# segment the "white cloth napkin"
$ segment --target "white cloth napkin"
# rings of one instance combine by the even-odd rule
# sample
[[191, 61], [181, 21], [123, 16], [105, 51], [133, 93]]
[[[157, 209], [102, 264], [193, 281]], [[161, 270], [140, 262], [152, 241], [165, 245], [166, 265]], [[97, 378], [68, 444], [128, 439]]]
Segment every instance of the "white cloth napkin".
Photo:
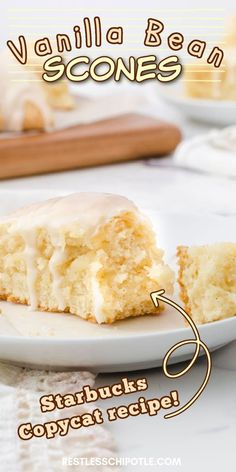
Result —
[[214, 130], [202, 135], [185, 140], [179, 145], [175, 153], [174, 158], [175, 163], [180, 166], [202, 171], [208, 173], [234, 178], [236, 177], [236, 126], [232, 126], [221, 130]]
[[[0, 364], [0, 448], [1, 452], [0, 467], [1, 472], [59, 472], [67, 470], [63, 462], [63, 457], [75, 458], [106, 457], [116, 457], [114, 440], [109, 432], [105, 427], [98, 425], [71, 431], [64, 437], [59, 436], [49, 440], [44, 438], [36, 438], [26, 441], [21, 440], [16, 433], [20, 424], [30, 422], [34, 424], [43, 423], [77, 415], [80, 415], [96, 408], [86, 404], [70, 408], [69, 410], [59, 409], [49, 413], [41, 413], [39, 402], [40, 396], [55, 393], [65, 394], [79, 392], [84, 385], [94, 385], [94, 375], [88, 372], [51, 372], [37, 371]], [[101, 466], [74, 465], [70, 466], [70, 470], [90, 470], [103, 472], [112, 470], [117, 471], [117, 467]]]

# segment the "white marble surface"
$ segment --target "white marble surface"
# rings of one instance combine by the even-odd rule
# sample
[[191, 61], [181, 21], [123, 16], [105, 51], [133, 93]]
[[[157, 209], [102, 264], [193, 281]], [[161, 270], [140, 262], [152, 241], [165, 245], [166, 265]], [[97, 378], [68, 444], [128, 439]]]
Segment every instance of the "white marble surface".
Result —
[[[235, 403], [236, 381], [236, 342], [213, 354], [213, 370], [209, 385], [195, 405], [182, 415], [166, 421], [161, 415], [153, 418], [142, 416], [109, 424], [116, 438], [121, 456], [138, 457], [181, 457], [182, 467], [170, 467], [171, 470], [179, 470], [190, 472], [205, 470], [217, 472], [223, 469], [229, 472], [233, 470], [235, 465], [236, 409]], [[236, 181], [175, 168], [170, 158], [158, 159], [94, 168], [26, 178], [8, 180], [0, 182], [0, 189], [11, 192], [18, 190], [49, 189], [56, 192], [71, 191], [101, 191], [119, 193], [129, 196], [143, 207], [181, 211], [226, 214], [236, 213]], [[182, 380], [172, 381], [164, 377], [161, 369], [155, 369], [145, 372], [150, 387], [145, 395], [149, 398], [166, 394], [173, 388], [178, 390], [182, 400], [187, 399], [195, 392], [204, 375], [204, 362], [200, 361]], [[175, 111], [171, 112], [164, 105], [159, 104], [157, 112], [181, 124], [184, 135], [193, 135], [206, 127], [190, 123]], [[121, 378], [121, 374], [98, 376], [97, 385], [103, 385], [116, 382]], [[106, 402], [106, 406], [122, 403], [118, 401]], [[135, 378], [140, 373], [129, 373], [130, 378]], [[136, 466], [124, 470], [139, 470]], [[169, 468], [163, 465], [162, 470]]]
[[[213, 365], [212, 374], [207, 387], [197, 402], [185, 412], [175, 418], [165, 420], [162, 413], [154, 417], [144, 416], [122, 420], [110, 424], [110, 428], [116, 437], [122, 456], [139, 457], [181, 458], [181, 467], [170, 465], [169, 470], [180, 470], [186, 472], [210, 471], [215, 472], [225, 470], [230, 472], [234, 470], [235, 457], [236, 409], [235, 401], [236, 383], [236, 341], [221, 349], [213, 354]], [[167, 394], [172, 389], [178, 389], [179, 397], [184, 404], [197, 390], [205, 374], [205, 362], [201, 359], [186, 376], [177, 380], [170, 380], [164, 376], [162, 369], [153, 369], [142, 373], [148, 380], [149, 388], [143, 395], [147, 398], [158, 398]], [[116, 405], [127, 404], [136, 400], [140, 395], [133, 394], [124, 400], [108, 400], [101, 402], [101, 407], [109, 408]], [[123, 374], [102, 375], [97, 378], [97, 385], [112, 384], [118, 381]], [[142, 376], [141, 372], [127, 373], [128, 378], [134, 379]], [[136, 468], [131, 467], [127, 470], [147, 470], [147, 466]], [[169, 468], [164, 466], [159, 468], [165, 470]], [[149, 470], [157, 470], [150, 466]]]

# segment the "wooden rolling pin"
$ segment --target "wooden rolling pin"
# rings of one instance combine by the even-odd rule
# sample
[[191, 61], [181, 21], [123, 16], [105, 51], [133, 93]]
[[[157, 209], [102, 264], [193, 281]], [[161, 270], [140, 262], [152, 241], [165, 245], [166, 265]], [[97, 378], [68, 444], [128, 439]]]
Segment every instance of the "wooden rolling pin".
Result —
[[43, 132], [35, 135], [26, 134], [16, 137], [0, 139], [0, 178], [6, 178], [36, 174], [60, 171], [76, 168], [91, 166], [154, 156], [162, 156], [168, 154], [174, 150], [181, 138], [180, 130], [175, 126], [144, 115], [128, 114], [122, 116], [90, 124], [76, 126], [53, 132]]

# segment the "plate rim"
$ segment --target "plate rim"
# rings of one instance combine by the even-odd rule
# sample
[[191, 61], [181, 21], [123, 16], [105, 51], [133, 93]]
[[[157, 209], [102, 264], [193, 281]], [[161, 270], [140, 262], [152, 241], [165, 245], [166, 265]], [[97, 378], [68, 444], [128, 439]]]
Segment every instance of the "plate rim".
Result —
[[[105, 342], [103, 341], [116, 342], [121, 340], [131, 341], [135, 339], [135, 341], [140, 340], [147, 338], [164, 337], [169, 334], [176, 335], [180, 335], [186, 333], [193, 333], [192, 329], [188, 326], [180, 328], [167, 330], [157, 331], [153, 333], [141, 333], [129, 335], [121, 336], [117, 335], [113, 336], [97, 337], [69, 338], [45, 336], [35, 336], [9, 335], [0, 335], [0, 343], [3, 339], [3, 341], [11, 340], [11, 342], [16, 341], [21, 343], [30, 341], [35, 343], [35, 340], [38, 344], [41, 342], [46, 342], [50, 341], [54, 344], [57, 343], [62, 344], [68, 342], [74, 344], [80, 343], [83, 344], [90, 342]], [[199, 325], [197, 325], [198, 331], [204, 333], [210, 326], [215, 327], [216, 330], [218, 326], [226, 325], [232, 323], [236, 323], [236, 315], [232, 316], [222, 320], [218, 320], [211, 322]], [[236, 333], [235, 338], [236, 340]]]
[[158, 96], [167, 102], [172, 103], [180, 103], [184, 104], [188, 106], [192, 106], [200, 107], [205, 106], [213, 108], [223, 108], [227, 107], [227, 108], [232, 110], [236, 110], [236, 100], [220, 100], [222, 99], [217, 100], [213, 98], [203, 98], [191, 97], [185, 96], [183, 91], [180, 85], [175, 85], [169, 86], [169, 89], [160, 91], [159, 92]]
[[[63, 344], [68, 342], [74, 345], [80, 344], [83, 345], [90, 342], [96, 343], [94, 342], [100, 343], [105, 341], [110, 342], [119, 342], [122, 340], [129, 342], [136, 341], [148, 338], [152, 339], [164, 337], [168, 335], [179, 336], [186, 333], [191, 335], [193, 332], [191, 328], [187, 326], [180, 327], [182, 328], [167, 329], [159, 331], [142, 333], [132, 333], [124, 335], [110, 335], [95, 337], [71, 338], [65, 337], [41, 336], [8, 335], [0, 334], [0, 342], [15, 342], [19, 344], [27, 342], [27, 343], [38, 344], [46, 342], [52, 344]], [[50, 189], [44, 188], [30, 189], [0, 189], [0, 195], [7, 194], [15, 195], [19, 194], [32, 196], [47, 195], [52, 198], [54, 193], [57, 195], [64, 195], [73, 193], [73, 189], [61, 191], [55, 188]], [[149, 208], [145, 207], [140, 207], [141, 211], [147, 211], [155, 212], [157, 215], [180, 216], [184, 217], [201, 218], [203, 213], [195, 211], [193, 212], [183, 211], [163, 210], [156, 208]], [[197, 326], [198, 330], [204, 334], [211, 325], [213, 327], [209, 329], [216, 329], [221, 326], [236, 322], [236, 316], [234, 315], [225, 319], [198, 325]], [[236, 220], [236, 214], [221, 214], [213, 213], [209, 211], [203, 216], [219, 222], [223, 220]], [[89, 322], [88, 321], [81, 319], [85, 322]]]

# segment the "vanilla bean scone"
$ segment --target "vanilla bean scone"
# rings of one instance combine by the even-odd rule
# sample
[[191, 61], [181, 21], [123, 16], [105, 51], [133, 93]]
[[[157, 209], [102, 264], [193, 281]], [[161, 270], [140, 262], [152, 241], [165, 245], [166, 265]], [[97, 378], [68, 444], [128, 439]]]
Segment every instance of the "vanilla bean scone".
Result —
[[111, 323], [119, 319], [146, 314], [156, 313], [156, 309], [151, 301], [150, 292], [163, 288], [171, 294], [173, 285], [173, 272], [163, 261], [163, 251], [156, 247], [155, 235], [149, 222], [131, 201], [122, 196], [102, 193], [77, 193], [28, 206], [2, 219], [0, 223], [0, 298], [13, 302], [31, 305], [33, 309], [68, 312], [99, 323]]
[[196, 323], [205, 323], [230, 317], [236, 315], [236, 243], [215, 243], [215, 244], [193, 247], [179, 246], [177, 252], [179, 267], [179, 277], [180, 295], [183, 302], [188, 313]]
[[75, 108], [75, 102], [67, 84], [61, 81], [54, 83], [47, 83], [42, 80], [43, 67], [44, 59], [39, 57], [32, 51], [28, 55], [28, 62], [25, 66], [18, 63], [13, 55], [9, 50], [0, 51], [0, 67], [1, 71], [0, 78], [0, 86], [1, 90], [0, 101], [0, 131], [15, 131], [44, 130], [51, 129], [54, 125], [54, 110], [70, 110]]
[[223, 60], [220, 67], [215, 67], [214, 64], [210, 64], [205, 60], [199, 61], [199, 59], [191, 65], [186, 65], [184, 72], [184, 89], [185, 93], [188, 97], [200, 99], [227, 100], [236, 100], [236, 16], [232, 14], [227, 21], [225, 34], [223, 38], [224, 40], [224, 53]]

